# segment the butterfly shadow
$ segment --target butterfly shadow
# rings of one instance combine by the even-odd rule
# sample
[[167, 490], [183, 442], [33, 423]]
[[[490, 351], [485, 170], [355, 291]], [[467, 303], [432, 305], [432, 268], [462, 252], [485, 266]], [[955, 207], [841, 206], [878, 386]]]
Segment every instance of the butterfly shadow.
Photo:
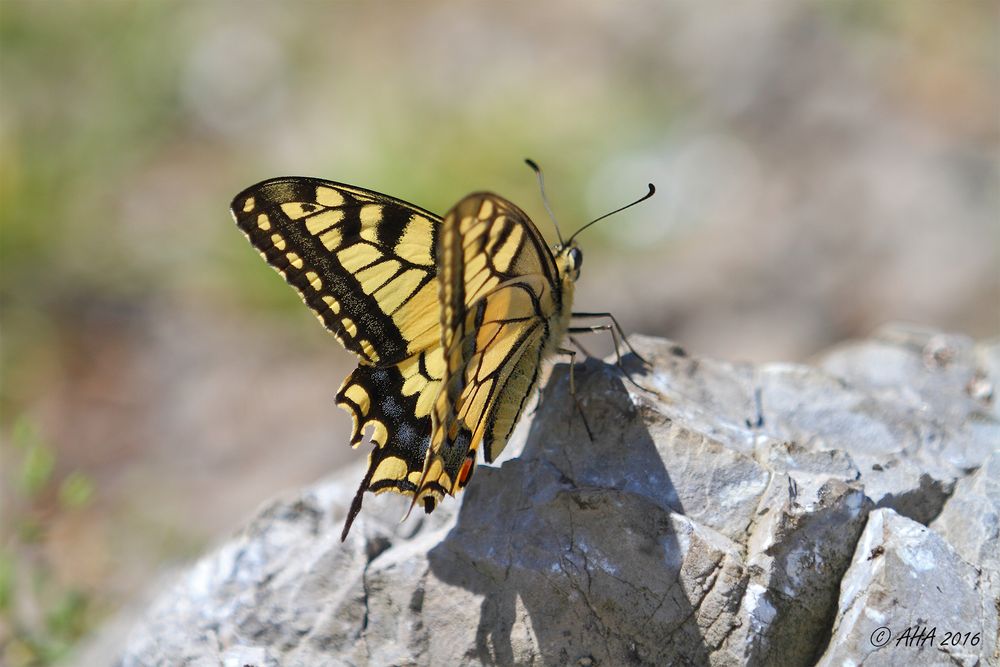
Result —
[[515, 664], [538, 658], [545, 664], [633, 664], [675, 662], [706, 664], [709, 652], [698, 628], [691, 581], [694, 567], [687, 555], [684, 510], [647, 424], [654, 415], [633, 400], [617, 367], [591, 358], [575, 368], [576, 397], [590, 424], [594, 438], [589, 438], [568, 390], [567, 365], [557, 365], [542, 395], [521, 455], [496, 468], [482, 467], [468, 488], [454, 528], [428, 555], [435, 578], [481, 599], [475, 638], [475, 654], [463, 657], [487, 664]]

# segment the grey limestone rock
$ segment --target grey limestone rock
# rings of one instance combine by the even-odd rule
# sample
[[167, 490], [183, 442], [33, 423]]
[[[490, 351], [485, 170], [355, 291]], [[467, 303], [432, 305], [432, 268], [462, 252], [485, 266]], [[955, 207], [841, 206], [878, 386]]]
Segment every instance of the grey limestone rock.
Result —
[[829, 649], [819, 662], [819, 666], [851, 664], [873, 665], [928, 664], [978, 665], [995, 661], [997, 654], [997, 604], [983, 604], [981, 592], [990, 586], [982, 578], [983, 573], [965, 560], [937, 533], [886, 508], [871, 513], [866, 527], [858, 543], [853, 562], [842, 581], [838, 617]]
[[997, 545], [1000, 534], [1000, 452], [995, 451], [976, 472], [960, 481], [944, 509], [930, 526], [946, 539], [966, 561], [996, 571], [1000, 571], [1000, 550]]
[[[349, 538], [341, 545], [338, 528], [356, 481], [356, 470], [269, 505], [245, 529], [185, 572], [159, 594], [133, 627], [119, 664], [388, 665], [585, 665], [898, 664], [988, 664], [995, 659], [998, 532], [998, 416], [991, 389], [997, 378], [997, 346], [943, 334], [896, 327], [825, 353], [814, 365], [736, 364], [692, 357], [669, 341], [638, 337], [631, 341], [650, 366], [629, 355], [622, 367], [591, 360], [575, 368], [576, 397], [594, 436], [589, 438], [568, 389], [567, 367], [557, 366], [508, 460], [496, 467], [481, 466], [459, 501], [448, 501], [433, 514], [397, 523], [406, 503], [398, 497], [370, 497]], [[871, 645], [869, 626], [876, 621], [900, 632], [918, 616], [940, 628], [984, 633], [979, 645], [915, 652]]]

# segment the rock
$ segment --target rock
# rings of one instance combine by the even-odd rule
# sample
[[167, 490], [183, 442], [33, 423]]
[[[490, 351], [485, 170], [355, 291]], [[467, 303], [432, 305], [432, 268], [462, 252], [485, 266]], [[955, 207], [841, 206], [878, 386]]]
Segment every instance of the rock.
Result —
[[[481, 466], [459, 501], [446, 501], [434, 514], [397, 522], [406, 505], [400, 497], [370, 496], [347, 542], [339, 543], [339, 527], [359, 472], [339, 477], [267, 506], [249, 526], [179, 577], [142, 615], [123, 649], [120, 664], [347, 664], [351, 665], [600, 664], [834, 664], [995, 660], [997, 565], [997, 445], [1000, 434], [991, 388], [998, 370], [996, 347], [938, 333], [896, 328], [828, 352], [813, 366], [784, 364], [744, 365], [691, 357], [669, 341], [637, 337], [631, 341], [650, 366], [629, 355], [622, 368], [592, 360], [574, 368], [579, 409], [569, 394], [566, 366], [555, 368], [522, 439], [509, 447], [516, 455], [497, 467]], [[866, 645], [875, 619], [896, 633], [919, 617], [940, 631], [983, 632], [979, 645], [918, 651]], [[581, 409], [594, 436], [586, 435]]]
[[968, 563], [995, 571], [1000, 571], [1000, 551], [997, 547], [1000, 534], [1000, 451], [995, 451], [978, 470], [958, 483], [955, 492], [931, 527], [947, 540]]
[[[991, 655], [995, 665], [1000, 662], [1000, 650], [997, 646], [997, 614], [1000, 610], [1000, 452], [994, 451], [988, 460], [973, 474], [958, 482], [955, 492], [931, 527], [949, 543], [963, 560], [977, 568], [980, 576], [979, 589], [981, 614], [984, 619], [993, 618], [991, 636], [985, 629], [983, 655]], [[987, 635], [993, 639], [993, 652], [989, 651], [990, 642]]]
[[819, 667], [848, 664], [882, 665], [915, 664], [979, 665], [997, 656], [997, 610], [995, 597], [992, 604], [983, 604], [980, 593], [984, 586], [979, 570], [962, 559], [942, 537], [931, 530], [890, 510], [882, 509], [872, 512], [857, 547], [853, 561], [842, 582], [838, 616], [829, 649], [818, 663]]

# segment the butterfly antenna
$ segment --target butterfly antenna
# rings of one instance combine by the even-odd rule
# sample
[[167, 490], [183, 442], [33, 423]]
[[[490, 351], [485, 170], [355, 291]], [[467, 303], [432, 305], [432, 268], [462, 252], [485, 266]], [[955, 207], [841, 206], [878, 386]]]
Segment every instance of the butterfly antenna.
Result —
[[651, 182], [648, 185], [649, 190], [644, 196], [628, 204], [609, 213], [603, 215], [588, 223], [578, 230], [570, 237], [569, 242], [571, 243], [576, 236], [589, 227], [598, 222], [610, 216], [625, 210], [650, 198], [655, 194], [655, 187]]
[[544, 186], [544, 177], [541, 169], [532, 159], [525, 159], [526, 164], [534, 171], [537, 177], [543, 204], [551, 219], [555, 227], [560, 246], [564, 246], [564, 244], [558, 224], [553, 212], [547, 199]]

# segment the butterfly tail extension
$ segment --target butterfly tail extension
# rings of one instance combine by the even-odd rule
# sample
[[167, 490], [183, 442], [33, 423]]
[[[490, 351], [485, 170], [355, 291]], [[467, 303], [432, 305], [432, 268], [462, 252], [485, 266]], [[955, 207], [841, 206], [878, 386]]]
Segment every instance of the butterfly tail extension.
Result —
[[[434, 397], [439, 393], [440, 375], [432, 375], [432, 369], [438, 369], [444, 364], [434, 360], [438, 352], [427, 352], [391, 368], [361, 364], [345, 381], [337, 395], [337, 403], [351, 414], [353, 423], [351, 445], [357, 448], [368, 431], [373, 448], [369, 455], [367, 472], [352, 504], [344, 534], [359, 509], [365, 490], [378, 494], [389, 491], [415, 497], [431, 432], [431, 410]], [[432, 498], [444, 496], [440, 489], [432, 488], [427, 491]]]
[[375, 468], [369, 463], [369, 468], [362, 480], [349, 508], [341, 535], [341, 542], [345, 541], [356, 517], [360, 513], [362, 506], [364, 494], [368, 489]]

